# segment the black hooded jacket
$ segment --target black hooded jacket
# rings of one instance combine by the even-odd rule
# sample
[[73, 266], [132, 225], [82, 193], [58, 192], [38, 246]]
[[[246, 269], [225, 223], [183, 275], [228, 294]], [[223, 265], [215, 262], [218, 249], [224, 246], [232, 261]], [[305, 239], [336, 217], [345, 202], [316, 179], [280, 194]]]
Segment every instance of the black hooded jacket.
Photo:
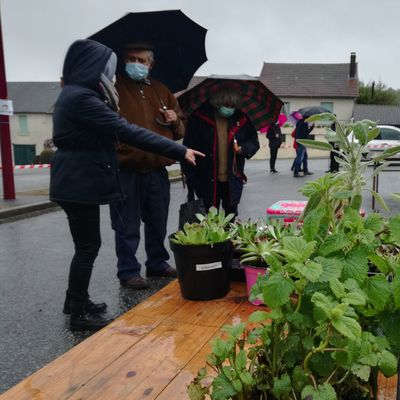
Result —
[[55, 154], [52, 161], [50, 188], [50, 199], [57, 202], [61, 201], [88, 204], [105, 204], [121, 198], [121, 192], [118, 176], [118, 166], [115, 148], [119, 141], [177, 160], [184, 160], [187, 148], [139, 126], [130, 124], [109, 106], [99, 87], [99, 80], [112, 53], [110, 49], [97, 42], [89, 40], [78, 40], [70, 46], [65, 59], [63, 71], [64, 87], [55, 105], [53, 120], [53, 140], [58, 149]]

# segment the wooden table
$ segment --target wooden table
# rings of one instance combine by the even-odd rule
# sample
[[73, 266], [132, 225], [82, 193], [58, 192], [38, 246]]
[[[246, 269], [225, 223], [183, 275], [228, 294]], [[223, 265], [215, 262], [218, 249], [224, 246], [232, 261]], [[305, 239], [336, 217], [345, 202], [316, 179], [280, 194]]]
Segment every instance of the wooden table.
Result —
[[[138, 305], [109, 325], [18, 384], [0, 396], [0, 400], [61, 400], [65, 399], [78, 400], [140, 400], [144, 399], [171, 400], [189, 400], [185, 389], [199, 369], [205, 365], [206, 356], [210, 351], [209, 343], [212, 338], [219, 335], [223, 325], [241, 321], [246, 321], [250, 313], [260, 308], [248, 303], [244, 284], [232, 282], [230, 293], [225, 298], [206, 302], [184, 300], [180, 295], [178, 282], [174, 281], [151, 297]], [[380, 400], [395, 400], [395, 390], [397, 379], [392, 378], [383, 384]]]

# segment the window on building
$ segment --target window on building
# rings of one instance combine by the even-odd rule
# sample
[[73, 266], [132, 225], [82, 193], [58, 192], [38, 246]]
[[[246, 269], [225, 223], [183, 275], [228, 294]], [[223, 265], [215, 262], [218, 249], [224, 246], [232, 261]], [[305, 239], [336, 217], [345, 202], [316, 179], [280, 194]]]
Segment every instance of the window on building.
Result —
[[24, 135], [25, 136], [29, 134], [28, 127], [28, 120], [26, 115], [20, 115], [18, 116], [19, 124], [19, 131], [20, 135]]
[[285, 114], [285, 115], [289, 115], [290, 113], [290, 102], [284, 102], [281, 112]]
[[320, 105], [328, 110], [333, 113], [334, 112], [333, 109], [333, 102], [321, 102]]

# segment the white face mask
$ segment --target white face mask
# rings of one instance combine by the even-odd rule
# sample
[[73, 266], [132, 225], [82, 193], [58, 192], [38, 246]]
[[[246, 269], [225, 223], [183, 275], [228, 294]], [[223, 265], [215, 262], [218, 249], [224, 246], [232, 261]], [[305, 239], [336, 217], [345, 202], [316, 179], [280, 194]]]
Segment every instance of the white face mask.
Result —
[[125, 68], [125, 70], [127, 74], [131, 79], [139, 81], [147, 78], [149, 73], [149, 66], [144, 64], [133, 62], [129, 63], [126, 63]]

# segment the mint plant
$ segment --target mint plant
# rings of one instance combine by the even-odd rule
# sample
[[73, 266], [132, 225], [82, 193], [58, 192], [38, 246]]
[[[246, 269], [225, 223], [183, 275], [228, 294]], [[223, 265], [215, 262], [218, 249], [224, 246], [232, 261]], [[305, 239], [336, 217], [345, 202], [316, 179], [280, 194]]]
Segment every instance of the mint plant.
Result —
[[[202, 369], [188, 388], [191, 400], [203, 400], [208, 396], [213, 400], [264, 400], [268, 399], [297, 400], [347, 400], [376, 399], [378, 372], [390, 377], [397, 373], [397, 361], [400, 354], [400, 229], [400, 215], [386, 218], [376, 213], [364, 218], [358, 214], [365, 186], [363, 175], [365, 165], [360, 155], [365, 145], [376, 133], [370, 122], [351, 125], [358, 142], [349, 140], [349, 127], [337, 129], [347, 147], [342, 173], [333, 175], [329, 174], [305, 185], [301, 190], [309, 199], [304, 215], [304, 222], [296, 232], [288, 231], [277, 239], [265, 238], [257, 244], [257, 254], [262, 254], [269, 266], [269, 276], [260, 278], [251, 295], [261, 296], [270, 310], [254, 312], [249, 319], [250, 323], [224, 327], [225, 336], [214, 341], [207, 363], [214, 373], [210, 378], [206, 369]], [[244, 248], [250, 257], [256, 254], [252, 245]]]

